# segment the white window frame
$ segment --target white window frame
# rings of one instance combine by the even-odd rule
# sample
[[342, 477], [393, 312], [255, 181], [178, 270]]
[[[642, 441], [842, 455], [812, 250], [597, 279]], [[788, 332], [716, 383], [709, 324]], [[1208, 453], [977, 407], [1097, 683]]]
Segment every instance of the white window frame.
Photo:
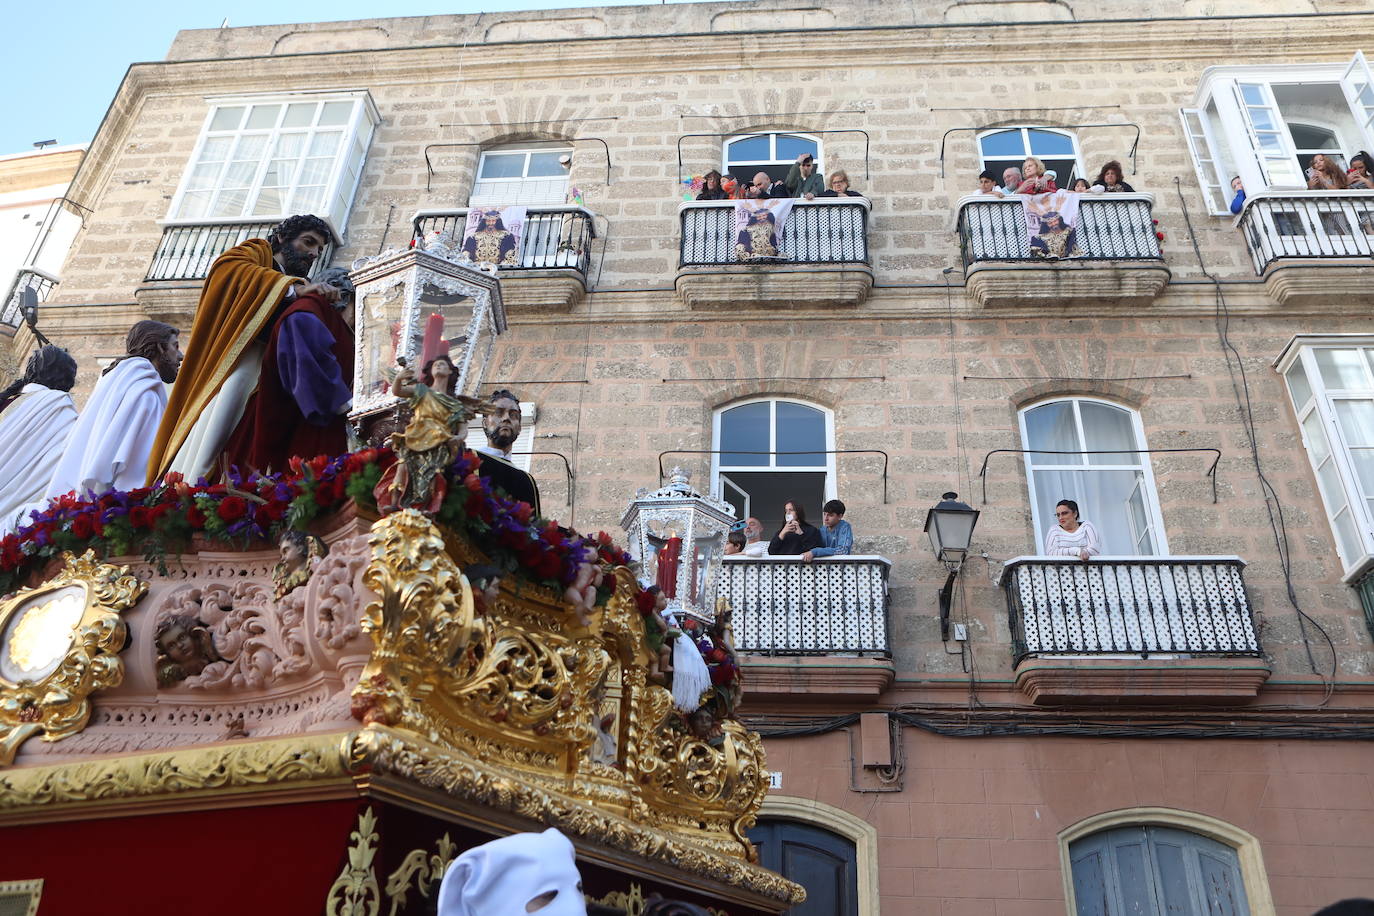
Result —
[[[1024, 125], [1010, 125], [987, 129], [976, 134], [975, 139], [979, 156], [979, 172], [986, 170], [988, 158], [983, 155], [982, 141], [987, 137], [1002, 133], [1019, 131], [1024, 149], [1031, 150], [1029, 131], [1034, 130], [1064, 136], [1071, 140], [1076, 177], [1084, 177], [1091, 183], [1094, 177], [1088, 174], [1084, 168], [1081, 150], [1076, 133], [1070, 130], [1031, 124]], [[1064, 176], [1056, 176], [1055, 180], [1057, 187], [1068, 188], [1072, 181]], [[1022, 161], [1032, 156], [1044, 161], [1045, 155], [1028, 152], [1022, 156]], [[994, 157], [1000, 159], [1005, 157]]]
[[[1141, 471], [1140, 483], [1143, 487], [1143, 500], [1148, 518], [1147, 527], [1154, 541], [1155, 553], [1136, 555], [1167, 557], [1170, 553], [1142, 420], [1139, 411], [1128, 406], [1108, 399], [1089, 396], [1051, 397], [1025, 405], [1017, 411], [1021, 446], [1027, 451], [1023, 456], [1034, 529], [1034, 554], [1040, 554], [1046, 533], [1057, 520], [1041, 518], [1035, 485], [1035, 471]], [[1033, 448], [1028, 435], [1026, 416], [1030, 411], [1057, 403], [1072, 403], [1080, 443], [1086, 447], [1081, 411], [1076, 405], [1084, 402], [1100, 404], [1126, 412], [1129, 416], [1138, 449], [1142, 454], [1141, 462], [1131, 464], [1033, 464], [1030, 452]]]
[[[1241, 85], [1260, 84], [1268, 102], [1279, 115], [1273, 94], [1273, 86], [1307, 83], [1323, 83], [1338, 86], [1345, 96], [1356, 132], [1355, 145], [1357, 149], [1374, 149], [1374, 78], [1361, 52], [1356, 51], [1349, 61], [1323, 64], [1291, 64], [1264, 66], [1231, 66], [1209, 67], [1203, 73], [1193, 105], [1182, 111], [1199, 113], [1209, 129], [1219, 129], [1225, 136], [1249, 199], [1264, 191], [1306, 187], [1306, 178], [1298, 168], [1297, 157], [1286, 120], [1279, 116], [1280, 130], [1276, 139], [1283, 149], [1267, 155], [1257, 148], [1251, 123], [1240, 100]], [[1194, 157], [1194, 166], [1201, 174], [1203, 167], [1185, 124], [1184, 132]], [[1206, 109], [1214, 103], [1219, 124], [1213, 126], [1207, 118]], [[1276, 164], [1285, 160], [1289, 162], [1276, 173], [1266, 166], [1266, 160]], [[1199, 174], [1199, 180], [1205, 195], [1208, 185]], [[1229, 209], [1222, 213], [1213, 208], [1215, 215], [1229, 215]], [[1314, 125], [1331, 128], [1330, 123]], [[1211, 151], [1214, 155], [1219, 148], [1214, 145]], [[1314, 123], [1308, 119], [1297, 123]]]
[[[837, 498], [837, 488], [834, 451], [835, 445], [834, 414], [832, 410], [819, 404], [795, 397], [765, 396], [734, 401], [716, 408], [713, 413], [712, 438], [713, 452], [723, 452], [721, 440], [721, 421], [724, 413], [733, 409], [761, 402], [770, 403], [769, 442], [768, 463], [748, 466], [722, 464], [720, 454], [712, 454], [710, 485], [711, 491], [718, 498], [723, 498], [720, 480], [722, 474], [776, 471], [788, 473], [814, 473], [823, 471], [825, 475], [824, 498], [828, 500]], [[825, 445], [827, 453], [819, 464], [806, 466], [778, 465], [777, 460], [776, 407], [777, 403], [793, 403], [822, 412], [824, 419]]]
[[[372, 142], [381, 119], [370, 93], [364, 89], [348, 90], [309, 90], [209, 97], [205, 99], [208, 109], [196, 142], [184, 168], [166, 217], [159, 225], [221, 225], [280, 220], [293, 214], [283, 211], [277, 213], [211, 217], [179, 217], [194, 168], [200, 160], [205, 144], [211, 137], [211, 126], [220, 108], [274, 104], [282, 105], [283, 114], [287, 105], [300, 102], [323, 103], [335, 101], [352, 101], [355, 108], [343, 130], [340, 146], [324, 188], [323, 200], [327, 211], [341, 191], [346, 189], [344, 213], [318, 213], [340, 239], [346, 239], [347, 222], [353, 208]], [[340, 185], [348, 152], [359, 136], [364, 133], [362, 162], [350, 188], [342, 189]], [[272, 148], [272, 142], [281, 130], [275, 126], [268, 131], [269, 141], [249, 189], [248, 202], [255, 202]], [[231, 133], [241, 137], [246, 129], [239, 127]], [[231, 132], [215, 132], [216, 136]]]
[[[778, 131], [763, 131], [732, 135], [723, 139], [721, 149], [721, 171], [729, 175], [731, 168], [742, 168], [790, 165], [795, 159], [781, 159], [777, 157], [777, 140], [780, 136], [797, 138], [816, 144], [815, 158], [816, 168], [815, 174], [824, 174], [824, 147], [820, 137], [801, 131], [776, 130]], [[732, 163], [729, 156], [729, 149], [734, 144], [758, 137], [769, 137], [769, 151], [774, 158], [759, 160], [740, 160]]]
[[[1314, 475], [1335, 546], [1342, 564], [1344, 581], [1352, 582], [1374, 566], [1374, 512], [1369, 509], [1368, 494], [1363, 493], [1346, 438], [1335, 412], [1334, 401], [1344, 399], [1374, 399], [1374, 389], [1328, 389], [1322, 378], [1316, 360], [1316, 351], [1322, 349], [1354, 349], [1374, 350], [1374, 335], [1337, 335], [1301, 335], [1294, 337], [1274, 364], [1293, 409], [1304, 448]], [[1342, 490], [1340, 494], [1329, 494], [1322, 482], [1304, 423], [1313, 413], [1317, 414]], [[1337, 533], [1336, 516], [1345, 510], [1349, 510], [1360, 542], [1356, 549], [1358, 556], [1348, 556]], [[1298, 362], [1301, 366], [1313, 395], [1299, 405], [1287, 383], [1287, 374]], [[1337, 497], [1344, 499], [1345, 506], [1332, 512]]]
[[[533, 182], [551, 182], [559, 180], [551, 176], [536, 176], [532, 178], [528, 175], [530, 156], [539, 153], [554, 153], [571, 156], [574, 149], [565, 143], [540, 142], [527, 144], [510, 144], [483, 150], [479, 158], [473, 180], [472, 192], [469, 196], [469, 206], [523, 205], [536, 206], [552, 206], [566, 203], [567, 190], [570, 185], [570, 168], [565, 169], [562, 177], [563, 193], [555, 200], [522, 200], [518, 191], [521, 186]], [[480, 177], [488, 155], [509, 155], [524, 154], [525, 158], [521, 175], [517, 177], [484, 179]], [[516, 193], [509, 195], [477, 194], [478, 188], [498, 185], [516, 189]]]
[[[1211, 215], [1225, 216], [1230, 214], [1230, 203], [1236, 193], [1230, 189], [1233, 177], [1223, 168], [1219, 153], [1220, 147], [1216, 140], [1210, 120], [1204, 108], [1180, 108], [1179, 112], [1185, 138], [1199, 184]], [[1194, 130], [1189, 118], [1197, 123], [1198, 130]]]

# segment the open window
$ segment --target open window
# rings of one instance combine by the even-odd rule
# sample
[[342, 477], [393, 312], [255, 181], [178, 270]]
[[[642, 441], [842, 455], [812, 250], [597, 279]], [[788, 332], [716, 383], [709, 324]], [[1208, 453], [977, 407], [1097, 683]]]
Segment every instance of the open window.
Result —
[[833, 415], [828, 410], [797, 400], [776, 398], [753, 400], [730, 405], [715, 412], [714, 449], [721, 453], [713, 456], [712, 489], [732, 506], [738, 518], [758, 517], [769, 535], [781, 527], [784, 503], [792, 499], [804, 505], [810, 523], [819, 524], [821, 505], [835, 496], [833, 454]]
[[726, 138], [722, 153], [724, 172], [746, 184], [752, 182], [753, 176], [761, 171], [766, 172], [775, 181], [785, 179], [792, 164], [804, 153], [810, 153], [816, 161], [816, 174], [824, 174], [821, 144], [818, 138], [798, 133], [773, 132], [742, 135]]
[[1306, 189], [1306, 171], [1317, 152], [1334, 158], [1345, 168], [1356, 151], [1374, 149], [1374, 79], [1361, 51], [1344, 64], [1209, 68], [1204, 75], [1194, 106], [1181, 109], [1184, 131], [1209, 209], [1219, 215], [1227, 212], [1230, 176], [1240, 175], [1249, 196], [1271, 189]]
[[992, 172], [1000, 184], [1005, 170], [1011, 166], [1021, 171], [1025, 158], [1034, 156], [1044, 162], [1047, 171], [1054, 173], [1054, 180], [1060, 188], [1069, 188], [1077, 177], [1084, 177], [1076, 137], [1068, 131], [1037, 127], [1001, 128], [978, 136], [981, 168]]
[[1048, 529], [1056, 523], [1054, 507], [1062, 499], [1073, 499], [1079, 506], [1081, 520], [1092, 522], [1101, 537], [1103, 554], [1117, 556], [1167, 555], [1168, 551], [1143, 432], [1138, 413], [1107, 401], [1085, 398], [1071, 398], [1039, 403], [1020, 412], [1023, 447], [1030, 450], [1025, 456], [1038, 553]]
[[241, 221], [248, 217], [270, 222], [297, 213], [314, 213], [328, 220], [338, 234], [343, 235], [378, 115], [366, 91], [335, 93], [295, 93], [214, 99], [169, 213], [169, 221], [196, 224]]
[[1374, 566], [1374, 337], [1333, 337], [1296, 337], [1277, 364], [1289, 392], [1346, 578], [1350, 581]]

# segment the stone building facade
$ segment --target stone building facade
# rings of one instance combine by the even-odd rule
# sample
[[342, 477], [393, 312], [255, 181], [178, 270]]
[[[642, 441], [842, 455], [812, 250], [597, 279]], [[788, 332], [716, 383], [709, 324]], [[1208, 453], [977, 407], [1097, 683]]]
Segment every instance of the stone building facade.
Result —
[[[1369, 318], [1372, 191], [1304, 192], [1300, 172], [1323, 149], [1343, 163], [1374, 144], [1362, 47], [1374, 47], [1374, 16], [1362, 2], [1304, 0], [1277, 12], [1260, 0], [1135, 2], [761, 3], [714, 3], [378, 20], [180, 32], [165, 60], [131, 66], [67, 195], [89, 210], [39, 325], [82, 357], [84, 391], [134, 320], [150, 316], [189, 325], [209, 247], [282, 216], [286, 192], [269, 197], [270, 145], [299, 117], [304, 145], [331, 131], [364, 153], [320, 151], [322, 183], [306, 187], [307, 146], [279, 147], [298, 179], [287, 189], [328, 209], [344, 239], [334, 264], [400, 245], [477, 204], [527, 203], [545, 233], [503, 277], [510, 320], [486, 378], [533, 403], [533, 450], [562, 453], [572, 466], [534, 455], [546, 513], [586, 530], [613, 528], [632, 493], [682, 463], [701, 487], [780, 502], [762, 467], [818, 498], [843, 498], [862, 554], [887, 579], [879, 646], [821, 625], [851, 613], [843, 587], [806, 580], [813, 616], [747, 660], [748, 704], [780, 779], [764, 826], [819, 878], [813, 912], [932, 914], [1116, 913], [1130, 899], [1161, 913], [1166, 895], [1226, 887], [1236, 913], [1301, 915], [1344, 896], [1374, 896], [1373, 646], [1359, 591], [1374, 544], [1374, 325]], [[792, 258], [759, 264], [736, 262], [727, 205], [684, 204], [684, 179], [710, 171], [782, 170], [798, 149], [814, 150], [825, 172], [843, 168], [865, 199], [797, 204]], [[1021, 203], [971, 197], [978, 172], [1031, 152], [1091, 179], [1113, 159], [1139, 194], [1085, 196], [1078, 210], [1085, 257], [1047, 263], [1027, 253]], [[1107, 533], [1115, 560], [1102, 575], [1014, 559], [1039, 553], [1055, 499], [1072, 491]], [[946, 490], [982, 511], [942, 629], [939, 594], [946, 575], [921, 528]], [[751, 608], [795, 614], [782, 592], [753, 591]], [[1227, 213], [1237, 173], [1249, 195], [1239, 216]], [[250, 149], [255, 104], [267, 139]], [[776, 524], [780, 504], [750, 510]], [[762, 440], [767, 465], [742, 454]]]

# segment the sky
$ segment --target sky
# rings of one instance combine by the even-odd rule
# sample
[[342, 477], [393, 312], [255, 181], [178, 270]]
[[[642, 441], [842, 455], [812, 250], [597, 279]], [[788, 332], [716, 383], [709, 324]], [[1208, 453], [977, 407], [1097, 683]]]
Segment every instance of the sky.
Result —
[[[119, 4], [103, 0], [49, 0], [12, 4], [4, 14], [10, 39], [0, 60], [0, 86], [9, 87], [0, 103], [0, 155], [27, 151], [36, 141], [55, 140], [60, 146], [90, 142], [130, 63], [163, 59], [179, 29], [218, 28], [227, 17], [230, 27], [296, 22], [488, 12], [612, 5], [608, 0], [451, 0], [445, 3], [422, 0], [342, 0], [310, 4], [240, 0], [217, 3], [210, 0], [133, 0]], [[659, 0], [615, 0], [615, 5], [651, 3]]]

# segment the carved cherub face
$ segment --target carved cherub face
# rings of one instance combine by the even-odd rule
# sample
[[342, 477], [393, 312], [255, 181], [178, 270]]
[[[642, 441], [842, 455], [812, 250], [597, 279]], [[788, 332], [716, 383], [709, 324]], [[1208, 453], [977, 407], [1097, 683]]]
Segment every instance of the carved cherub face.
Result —
[[288, 569], [295, 569], [304, 565], [307, 559], [304, 548], [294, 540], [283, 537], [279, 544], [280, 556], [283, 566]]
[[179, 664], [185, 664], [199, 661], [201, 655], [200, 648], [187, 628], [177, 623], [173, 623], [157, 638], [157, 648], [171, 660]]
[[691, 732], [695, 737], [703, 739], [711, 737], [715, 724], [714, 716], [710, 711], [704, 708], [700, 708], [689, 717], [689, 725]]

